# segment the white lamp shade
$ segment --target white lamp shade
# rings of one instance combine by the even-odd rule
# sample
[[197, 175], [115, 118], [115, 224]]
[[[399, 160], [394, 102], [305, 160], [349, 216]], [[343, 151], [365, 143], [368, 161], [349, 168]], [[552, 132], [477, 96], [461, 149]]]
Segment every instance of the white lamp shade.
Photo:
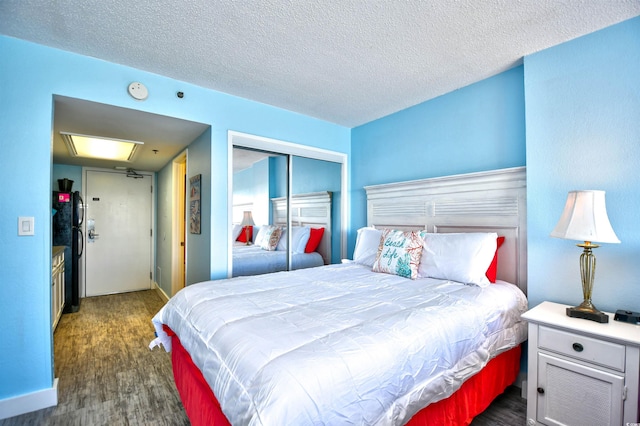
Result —
[[252, 217], [252, 212], [250, 211], [244, 211], [243, 214], [243, 218], [241, 224], [242, 227], [249, 226], [254, 226], [255, 224]]
[[552, 237], [581, 241], [608, 243], [621, 243], [612, 228], [608, 218], [605, 202], [605, 191], [595, 190], [582, 190], [580, 191], [570, 191], [562, 215], [555, 228], [551, 233]]

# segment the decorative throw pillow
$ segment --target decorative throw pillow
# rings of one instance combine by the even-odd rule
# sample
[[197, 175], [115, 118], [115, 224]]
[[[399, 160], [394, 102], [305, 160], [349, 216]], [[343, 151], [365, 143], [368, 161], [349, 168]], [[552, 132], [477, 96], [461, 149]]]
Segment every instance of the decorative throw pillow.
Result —
[[418, 266], [421, 258], [423, 247], [423, 241], [418, 232], [410, 231], [405, 232], [390, 230], [383, 230], [380, 240], [377, 255], [373, 267], [373, 272], [382, 272], [396, 275], [412, 279], [416, 279], [418, 275]]
[[487, 277], [491, 283], [495, 283], [497, 276], [498, 254], [498, 250], [504, 242], [506, 237], [501, 236], [497, 238], [497, 246], [494, 257], [486, 273]]
[[424, 241], [424, 248], [419, 268], [419, 276], [451, 280], [467, 284], [473, 284], [483, 287], [491, 284], [486, 276], [486, 272], [490, 265], [497, 249], [497, 233], [428, 233], [423, 230], [420, 234]]
[[304, 251], [306, 253], [311, 253], [316, 251], [322, 239], [325, 230], [324, 226], [320, 228], [310, 228], [310, 235]]
[[280, 227], [271, 225], [266, 227], [265, 233], [260, 245], [261, 248], [268, 251], [272, 251], [276, 250], [279, 241], [281, 236], [282, 231]]
[[357, 232], [357, 237], [353, 257], [354, 262], [360, 264], [367, 266], [372, 267], [376, 259], [382, 233], [382, 231], [371, 227], [366, 227], [364, 228], [360, 228]]

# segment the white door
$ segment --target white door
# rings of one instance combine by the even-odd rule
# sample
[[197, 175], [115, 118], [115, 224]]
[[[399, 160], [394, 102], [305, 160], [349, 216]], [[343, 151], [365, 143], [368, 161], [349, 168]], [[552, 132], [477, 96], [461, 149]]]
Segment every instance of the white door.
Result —
[[146, 175], [142, 178], [128, 178], [124, 173], [104, 171], [87, 171], [85, 186], [85, 206], [86, 240], [84, 257], [86, 262], [85, 277], [86, 296], [92, 296], [151, 289], [151, 249], [152, 239], [151, 232], [152, 180], [150, 175]]

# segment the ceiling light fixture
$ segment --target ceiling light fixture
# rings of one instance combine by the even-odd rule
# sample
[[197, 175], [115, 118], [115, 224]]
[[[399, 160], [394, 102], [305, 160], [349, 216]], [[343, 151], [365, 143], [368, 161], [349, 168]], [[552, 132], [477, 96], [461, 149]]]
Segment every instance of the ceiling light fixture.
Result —
[[75, 157], [94, 158], [131, 162], [140, 146], [144, 144], [144, 142], [115, 139], [77, 134], [66, 132], [59, 132], [65, 143], [70, 154]]

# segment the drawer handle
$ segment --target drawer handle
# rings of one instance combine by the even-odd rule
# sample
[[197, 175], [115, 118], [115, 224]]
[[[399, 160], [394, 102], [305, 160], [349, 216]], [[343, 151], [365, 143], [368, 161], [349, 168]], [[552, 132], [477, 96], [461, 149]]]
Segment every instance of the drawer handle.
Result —
[[573, 347], [574, 350], [578, 352], [582, 352], [584, 349], [583, 345], [579, 343], [573, 343], [572, 347]]
[[544, 389], [540, 387], [538, 387], [537, 390], [538, 393], [542, 395], [545, 393]]

